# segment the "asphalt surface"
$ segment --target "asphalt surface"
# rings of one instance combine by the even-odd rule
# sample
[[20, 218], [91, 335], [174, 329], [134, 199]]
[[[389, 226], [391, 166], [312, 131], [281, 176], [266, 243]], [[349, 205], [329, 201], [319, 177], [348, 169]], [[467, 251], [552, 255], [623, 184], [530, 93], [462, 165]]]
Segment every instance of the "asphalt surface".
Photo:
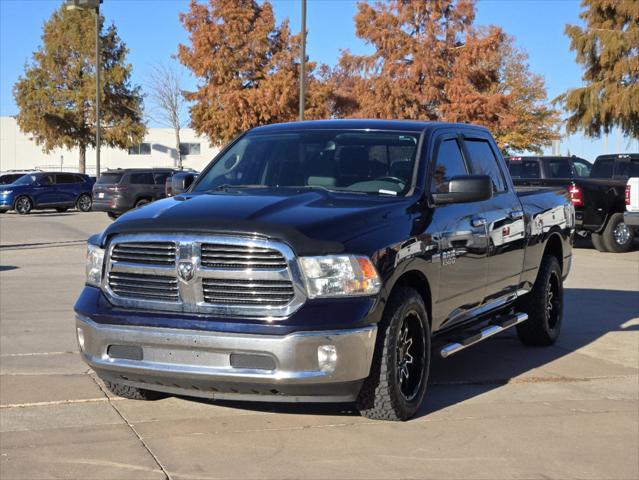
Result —
[[445, 360], [435, 362], [424, 408], [414, 420], [404, 423], [371, 421], [358, 416], [351, 405], [296, 405], [217, 402], [172, 397], [154, 402], [137, 402], [109, 396], [78, 357], [72, 307], [84, 281], [84, 239], [110, 224], [104, 213], [36, 213], [23, 218], [11, 213], [0, 216], [0, 478], [5, 479], [70, 478], [186, 478], [528, 478], [639, 479], [639, 253], [601, 254], [587, 244], [575, 250], [573, 271], [566, 284], [565, 321], [559, 344], [543, 349], [523, 347], [510, 332]]

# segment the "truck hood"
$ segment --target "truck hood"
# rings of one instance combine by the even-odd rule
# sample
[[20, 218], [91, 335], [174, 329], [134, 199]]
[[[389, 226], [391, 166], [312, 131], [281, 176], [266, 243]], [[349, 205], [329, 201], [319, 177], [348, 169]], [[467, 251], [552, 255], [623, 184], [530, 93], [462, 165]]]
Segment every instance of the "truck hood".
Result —
[[302, 190], [291, 188], [254, 188], [207, 193], [181, 195], [154, 202], [142, 208], [131, 211], [124, 215], [103, 232], [101, 244], [110, 236], [119, 233], [168, 232], [251, 235], [282, 240], [288, 243], [300, 254], [337, 253], [343, 251], [345, 242], [382, 227], [400, 216], [407, 219], [410, 200], [403, 197], [328, 192], [323, 190]]

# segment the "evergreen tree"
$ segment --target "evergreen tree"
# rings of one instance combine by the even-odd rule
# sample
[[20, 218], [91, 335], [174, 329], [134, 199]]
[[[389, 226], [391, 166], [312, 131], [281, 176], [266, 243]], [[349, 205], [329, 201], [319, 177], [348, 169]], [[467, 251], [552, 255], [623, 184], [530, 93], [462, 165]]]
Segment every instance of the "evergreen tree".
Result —
[[576, 52], [576, 60], [584, 67], [583, 86], [569, 90], [558, 98], [569, 114], [566, 125], [568, 134], [580, 130], [589, 136], [598, 137], [603, 133], [609, 133], [613, 127], [620, 127], [624, 133], [633, 137], [639, 137], [639, 0], [582, 0], [583, 11], [580, 15], [586, 26], [566, 25], [566, 33], [571, 39], [571, 49]]
[[[96, 80], [94, 40], [95, 36], [95, 17], [89, 12], [78, 10], [66, 10], [63, 5], [45, 24], [42, 39], [42, 44], [34, 54], [31, 62], [25, 66], [25, 71], [14, 86], [14, 97], [19, 110], [16, 121], [22, 131], [30, 134], [46, 152], [58, 147], [79, 148], [79, 170], [85, 172], [87, 146], [95, 147], [96, 110], [95, 105]], [[130, 84], [131, 65], [126, 63], [127, 48], [117, 34], [116, 27], [112, 25], [100, 33], [101, 47], [101, 142], [112, 147], [126, 148], [141, 141], [146, 130], [142, 120], [142, 99], [139, 87]]]

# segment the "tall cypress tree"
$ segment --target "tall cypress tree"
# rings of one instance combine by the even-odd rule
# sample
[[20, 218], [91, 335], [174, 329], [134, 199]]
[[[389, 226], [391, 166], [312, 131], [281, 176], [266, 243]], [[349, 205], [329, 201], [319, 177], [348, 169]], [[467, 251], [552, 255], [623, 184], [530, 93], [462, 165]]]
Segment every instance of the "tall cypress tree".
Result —
[[583, 86], [569, 90], [557, 98], [569, 113], [567, 120], [567, 131], [571, 133], [580, 130], [590, 136], [597, 137], [603, 132], [608, 134], [613, 127], [620, 127], [625, 134], [639, 138], [639, 0], [582, 0], [582, 6], [586, 9], [579, 15], [585, 22], [584, 28], [574, 25], [566, 25], [566, 34], [570, 37], [572, 50], [576, 51], [576, 61], [584, 66]]
[[[79, 148], [79, 170], [84, 173], [86, 165], [86, 148], [95, 146], [96, 111], [95, 106], [96, 79], [94, 42], [95, 34], [95, 18], [92, 13], [78, 10], [68, 10], [61, 6], [44, 25], [42, 44], [34, 54], [31, 62], [26, 65], [24, 75], [20, 77], [14, 87], [14, 97], [19, 110], [16, 121], [23, 132], [30, 133], [45, 152], [60, 147]], [[124, 148], [140, 142], [145, 134], [145, 127], [142, 121], [142, 98], [139, 86], [131, 86], [130, 77], [132, 66], [126, 62], [127, 48], [117, 34], [116, 27], [112, 25], [100, 33], [101, 47], [101, 143], [108, 146]]]

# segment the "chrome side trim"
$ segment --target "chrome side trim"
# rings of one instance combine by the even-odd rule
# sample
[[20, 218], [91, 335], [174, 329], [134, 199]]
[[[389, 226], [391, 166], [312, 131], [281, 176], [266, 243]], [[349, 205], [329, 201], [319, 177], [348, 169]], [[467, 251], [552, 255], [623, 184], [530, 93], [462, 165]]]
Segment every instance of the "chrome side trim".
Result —
[[480, 330], [479, 334], [475, 337], [472, 337], [472, 340], [461, 343], [462, 342], [453, 342], [446, 345], [439, 351], [442, 358], [447, 358], [456, 353], [462, 350], [478, 343], [520, 323], [528, 320], [528, 314], [524, 313], [516, 313], [513, 317], [509, 317], [502, 325], [490, 325]]
[[[106, 265], [101, 288], [110, 301], [117, 306], [154, 310], [190, 313], [205, 313], [230, 317], [250, 317], [268, 320], [275, 320], [288, 317], [300, 308], [306, 300], [306, 291], [301, 271], [294, 253], [290, 247], [284, 243], [255, 237], [241, 237], [237, 236], [159, 233], [161, 234], [125, 234], [115, 236], [107, 246]], [[256, 280], [291, 281], [293, 293], [291, 301], [284, 305], [263, 305], [244, 304], [240, 301], [232, 304], [221, 304], [207, 303], [204, 298], [202, 278], [249, 281]], [[257, 247], [277, 250], [285, 259], [288, 268], [233, 269], [204, 267], [201, 260], [201, 246], [204, 242], [246, 248]], [[110, 272], [120, 272], [155, 275], [168, 275], [178, 280], [179, 294], [179, 301], [165, 301], [157, 299], [130, 298], [119, 295], [112, 290], [109, 284], [109, 276]], [[116, 261], [112, 260], [112, 254], [116, 244], [154, 242], [170, 242], [176, 245], [175, 265], [148, 264]], [[193, 264], [193, 277], [187, 281], [178, 274], [178, 265], [185, 262]]]

